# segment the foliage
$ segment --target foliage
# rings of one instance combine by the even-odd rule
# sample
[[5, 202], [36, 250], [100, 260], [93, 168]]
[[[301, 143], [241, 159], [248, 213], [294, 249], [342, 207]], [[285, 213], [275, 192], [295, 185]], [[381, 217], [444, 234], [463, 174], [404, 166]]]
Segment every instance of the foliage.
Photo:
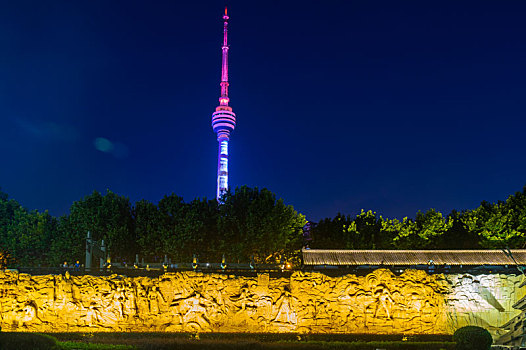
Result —
[[455, 330], [453, 337], [453, 341], [457, 343], [456, 350], [490, 350], [493, 340], [491, 334], [485, 329], [481, 327], [475, 326], [466, 326]]
[[288, 349], [293, 350], [372, 350], [380, 349], [391, 350], [420, 350], [424, 348], [428, 350], [454, 350], [454, 343], [444, 343], [398, 342], [299, 342], [281, 342], [269, 343], [253, 341], [236, 342], [228, 341], [209, 341], [205, 340], [195, 341], [183, 341], [179, 340], [165, 343], [149, 343], [138, 345], [137, 348], [143, 350], [162, 350], [166, 349], [195, 350], [280, 350]]
[[42, 350], [56, 350], [60, 349], [57, 344], [56, 339], [50, 336], [41, 334], [31, 333], [22, 333], [6, 332], [2, 332], [0, 335], [0, 349], [5, 350], [19, 350], [23, 349]]
[[145, 200], [142, 200], [135, 203], [133, 210], [134, 225], [134, 229], [137, 241], [138, 249], [137, 253], [149, 260], [150, 262], [153, 257], [160, 256], [164, 253], [164, 249], [163, 240], [166, 228], [166, 219], [156, 205]]
[[136, 346], [126, 345], [102, 344], [90, 343], [74, 342], [70, 341], [68, 342], [58, 342], [59, 349], [66, 350], [121, 350], [136, 349]]
[[245, 186], [238, 188], [232, 193], [228, 192], [223, 198], [223, 202], [219, 207], [219, 232], [221, 236], [221, 249], [229, 256], [238, 261], [249, 261], [253, 257], [256, 262], [278, 262], [282, 259], [291, 259], [298, 254], [302, 244], [302, 229], [306, 222], [305, 217], [297, 213], [292, 206], [285, 205], [283, 199], [276, 199], [276, 195], [266, 189], [251, 188]]
[[[15, 260], [18, 265], [38, 265], [45, 264], [49, 256], [48, 251], [53, 235], [57, 228], [57, 220], [47, 212], [29, 211], [22, 207], [14, 200], [9, 200], [6, 194], [2, 193], [0, 196], [0, 248], [6, 258], [8, 253]], [[9, 261], [4, 260], [5, 264]]]
[[348, 227], [347, 230], [351, 235], [350, 239], [353, 244], [352, 249], [361, 249], [357, 247], [368, 247], [371, 249], [388, 249], [392, 247], [393, 234], [397, 231], [393, 230], [395, 222], [385, 221], [381, 216], [377, 217], [375, 212], [362, 210]]
[[312, 243], [310, 248], [321, 249], [328, 249], [343, 245], [344, 243], [346, 248], [350, 245], [346, 235], [347, 230], [345, 229], [352, 223], [352, 219], [348, 216], [344, 216], [339, 212], [334, 219], [327, 218], [322, 220], [314, 226], [311, 230]]
[[137, 253], [149, 260], [160, 261], [166, 255], [174, 261], [191, 261], [195, 253], [201, 261], [220, 261], [225, 254], [227, 261], [249, 262], [252, 257], [258, 262], [274, 262], [283, 259], [291, 259], [298, 254], [301, 247], [302, 228], [306, 222], [304, 216], [298, 213], [271, 192], [265, 189], [242, 187], [225, 195], [220, 206], [217, 201], [197, 198], [188, 203], [174, 193], [164, 197], [156, 204], [143, 200], [137, 202], [132, 206], [128, 198], [116, 194], [108, 190], [104, 195], [96, 191], [71, 205], [70, 214], [57, 219], [44, 212], [28, 211], [4, 194], [0, 195], [0, 247], [11, 252], [19, 265], [30, 266], [45, 264], [57, 266], [65, 261], [71, 263], [77, 260], [83, 260], [87, 231], [91, 232], [94, 241], [104, 240], [114, 260], [133, 261]]
[[132, 259], [136, 250], [136, 241], [133, 229], [132, 212], [131, 204], [128, 198], [116, 194], [108, 190], [104, 196], [96, 191], [79, 201], [74, 202], [70, 209], [70, 213], [68, 217], [68, 227], [79, 242], [84, 242], [87, 232], [91, 232], [93, 240], [97, 241], [104, 240], [110, 252], [112, 252], [114, 258], [118, 259], [123, 258]]
[[191, 261], [193, 254], [199, 253], [201, 259], [218, 259], [217, 247], [222, 244], [218, 240], [219, 236], [217, 230], [218, 210], [216, 200], [196, 199], [189, 203], [185, 203], [182, 197], [172, 194], [161, 199], [158, 205], [143, 200], [136, 203], [133, 210], [134, 214], [135, 230], [140, 254], [155, 260], [159, 260], [166, 254], [175, 261]]
[[[444, 334], [416, 334], [412, 335], [396, 334], [377, 334], [369, 333], [365, 334], [355, 333], [351, 334], [347, 333], [312, 333], [308, 334], [300, 333], [253, 333], [205, 332], [199, 334], [199, 340], [242, 342], [248, 342], [250, 341], [262, 343], [282, 342], [308, 342], [312, 343], [335, 342], [343, 343], [358, 342], [362, 343], [373, 342], [393, 342], [416, 343], [416, 342], [429, 344], [436, 343], [452, 344], [452, 335]], [[135, 344], [139, 341], [143, 341], [151, 343], [166, 343], [177, 340], [196, 340], [196, 333], [148, 332], [142, 333], [132, 332], [118, 332], [70, 333], [66, 332], [64, 333], [53, 333], [53, 336], [60, 341], [66, 341], [117, 344]]]
[[80, 230], [74, 228], [68, 216], [61, 216], [58, 221], [58, 226], [54, 236], [52, 239], [50, 250], [50, 257], [48, 261], [50, 266], [59, 266], [65, 262], [71, 263], [78, 260], [80, 261], [85, 255], [85, 245], [86, 233]]
[[484, 201], [477, 209], [458, 212], [454, 209], [447, 217], [433, 209], [417, 213], [414, 219], [405, 217], [400, 221], [396, 219], [385, 219], [372, 211], [363, 211], [354, 218], [338, 213], [334, 219], [326, 218], [313, 226], [311, 248], [324, 249], [339, 249], [343, 247], [347, 249], [479, 249], [483, 248], [498, 249], [507, 247], [512, 248], [522, 248], [526, 246], [526, 186], [522, 191], [508, 197], [505, 202], [500, 201], [493, 204]]
[[53, 334], [60, 341], [60, 345], [67, 344], [66, 349], [73, 349], [76, 343], [77, 349], [118, 349], [117, 345], [113, 348], [108, 344], [117, 344], [125, 345], [138, 349], [150, 350], [171, 349], [236, 349], [241, 350], [248, 349], [252, 350], [259, 349], [264, 350], [269, 349], [292, 349], [296, 350], [333, 349], [366, 350], [383, 349], [416, 350], [425, 348], [429, 350], [451, 350], [455, 349], [455, 343], [451, 342], [451, 336], [443, 335], [422, 335], [406, 336], [394, 334], [385, 335], [375, 334], [308, 334], [286, 333], [201, 333], [197, 338], [195, 334], [182, 333], [97, 333], [87, 334], [71, 333]]
[[[302, 242], [301, 228], [306, 222], [304, 217], [269, 190], [243, 186], [225, 194], [220, 204], [214, 199], [198, 198], [188, 203], [175, 194], [166, 195], [157, 204], [142, 200], [132, 204], [128, 198], [108, 191], [104, 195], [96, 191], [71, 205], [69, 214], [56, 219], [46, 211], [28, 210], [0, 190], [0, 266], [57, 266], [65, 261], [84, 260], [85, 240], [88, 230], [96, 242], [104, 239], [113, 260], [133, 261], [136, 253], [148, 260], [161, 261], [166, 254], [172, 261], [189, 262], [196, 253], [201, 261], [219, 262], [224, 254], [228, 262], [249, 262], [253, 258], [256, 263], [289, 260], [298, 258]], [[371, 210], [362, 210], [356, 217], [339, 213], [333, 218], [325, 218], [312, 226], [310, 247], [317, 249], [479, 249], [522, 248], [526, 246], [526, 188], [505, 200], [494, 203], [482, 202], [480, 206], [472, 210], [454, 211], [447, 216], [433, 209], [417, 213], [414, 218], [388, 219]]]
[[477, 233], [481, 237], [482, 241], [481, 245], [486, 248], [523, 247], [526, 243], [526, 186], [523, 192], [517, 192], [515, 196], [511, 196], [504, 202], [500, 201], [494, 205], [483, 201], [480, 207], [471, 212], [466, 212], [463, 218], [463, 221], [470, 231]]
[[159, 208], [167, 218], [168, 226], [166, 230], [165, 246], [164, 251], [178, 261], [191, 261], [194, 254], [197, 254], [201, 260], [206, 260], [211, 259], [219, 262], [220, 254], [219, 249], [223, 244], [217, 230], [218, 211], [217, 204], [215, 200], [210, 201], [205, 199], [196, 199], [189, 203], [184, 203], [182, 198], [172, 195], [162, 199], [159, 203]]
[[401, 223], [394, 223], [395, 227], [399, 232], [393, 241], [395, 247], [405, 249], [414, 249], [416, 246], [419, 249], [436, 249], [436, 243], [438, 242], [438, 238], [450, 229], [453, 224], [452, 220], [444, 218], [441, 213], [437, 212], [433, 209], [431, 209], [424, 213], [419, 211], [416, 216], [415, 220], [405, 218]]

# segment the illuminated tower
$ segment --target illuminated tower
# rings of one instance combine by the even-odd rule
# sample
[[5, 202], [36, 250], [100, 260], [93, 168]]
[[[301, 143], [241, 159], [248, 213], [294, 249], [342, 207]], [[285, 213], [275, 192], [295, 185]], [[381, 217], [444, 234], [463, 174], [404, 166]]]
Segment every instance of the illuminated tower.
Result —
[[225, 12], [223, 17], [224, 23], [224, 33], [222, 49], [222, 57], [221, 92], [219, 99], [219, 104], [212, 116], [212, 123], [213, 131], [217, 134], [217, 138], [219, 145], [218, 161], [217, 184], [217, 189], [216, 198], [219, 200], [223, 193], [228, 190], [228, 145], [230, 134], [234, 129], [236, 125], [236, 117], [229, 105], [228, 88], [228, 49], [227, 33], [228, 19], [227, 10], [225, 6]]

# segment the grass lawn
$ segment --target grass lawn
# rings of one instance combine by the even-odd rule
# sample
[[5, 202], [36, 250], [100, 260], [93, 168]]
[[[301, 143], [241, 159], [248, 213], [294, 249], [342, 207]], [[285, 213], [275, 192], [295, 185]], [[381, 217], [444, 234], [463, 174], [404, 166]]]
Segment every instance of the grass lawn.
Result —
[[71, 350], [122, 350], [137, 349], [136, 347], [129, 345], [116, 345], [110, 344], [88, 343], [67, 341], [65, 342], [57, 342], [58, 349]]
[[129, 349], [144, 350], [170, 350], [174, 349], [183, 350], [276, 350], [280, 349], [303, 350], [315, 350], [319, 349], [328, 350], [374, 350], [379, 349], [392, 350], [454, 350], [454, 344], [451, 340], [451, 336], [421, 336], [415, 337], [368, 335], [344, 335], [340, 334], [322, 335], [272, 334], [234, 334], [204, 333], [199, 335], [179, 333], [59, 333], [50, 335], [30, 333], [0, 333], [0, 350], [22, 350], [26, 349], [45, 350], [125, 350]]

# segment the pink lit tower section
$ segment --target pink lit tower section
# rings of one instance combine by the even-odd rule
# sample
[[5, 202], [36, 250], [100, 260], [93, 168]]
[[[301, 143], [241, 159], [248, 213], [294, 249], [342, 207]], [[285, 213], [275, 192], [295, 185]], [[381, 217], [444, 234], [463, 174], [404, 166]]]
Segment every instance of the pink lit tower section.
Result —
[[213, 131], [217, 134], [217, 138], [219, 145], [217, 183], [217, 190], [216, 197], [219, 202], [221, 197], [228, 189], [228, 143], [230, 138], [230, 134], [234, 129], [236, 125], [236, 117], [229, 105], [228, 88], [229, 84], [228, 79], [228, 49], [227, 33], [228, 19], [227, 10], [225, 7], [225, 12], [223, 17], [224, 23], [224, 33], [222, 49], [222, 58], [221, 93], [219, 100], [219, 104], [212, 116], [212, 123]]

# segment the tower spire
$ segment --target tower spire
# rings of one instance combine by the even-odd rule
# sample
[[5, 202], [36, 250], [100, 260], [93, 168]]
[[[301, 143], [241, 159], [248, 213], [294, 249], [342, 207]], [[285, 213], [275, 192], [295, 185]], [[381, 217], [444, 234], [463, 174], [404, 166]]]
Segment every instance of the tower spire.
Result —
[[228, 189], [228, 145], [230, 134], [234, 129], [236, 125], [236, 117], [229, 105], [228, 86], [229, 88], [228, 75], [228, 22], [229, 18], [226, 6], [223, 18], [224, 23], [223, 28], [222, 62], [221, 79], [221, 94], [219, 98], [219, 104], [212, 116], [212, 124], [213, 130], [217, 135], [217, 139], [219, 143], [217, 186], [216, 198], [219, 202], [221, 197]]
[[220, 105], [228, 106], [229, 99], [228, 96], [228, 85], [229, 87], [228, 78], [228, 49], [229, 51], [228, 42], [228, 20], [229, 18], [227, 14], [227, 8], [225, 5], [225, 12], [223, 17], [224, 23], [223, 35], [222, 56], [222, 64], [221, 87], [221, 92]]

